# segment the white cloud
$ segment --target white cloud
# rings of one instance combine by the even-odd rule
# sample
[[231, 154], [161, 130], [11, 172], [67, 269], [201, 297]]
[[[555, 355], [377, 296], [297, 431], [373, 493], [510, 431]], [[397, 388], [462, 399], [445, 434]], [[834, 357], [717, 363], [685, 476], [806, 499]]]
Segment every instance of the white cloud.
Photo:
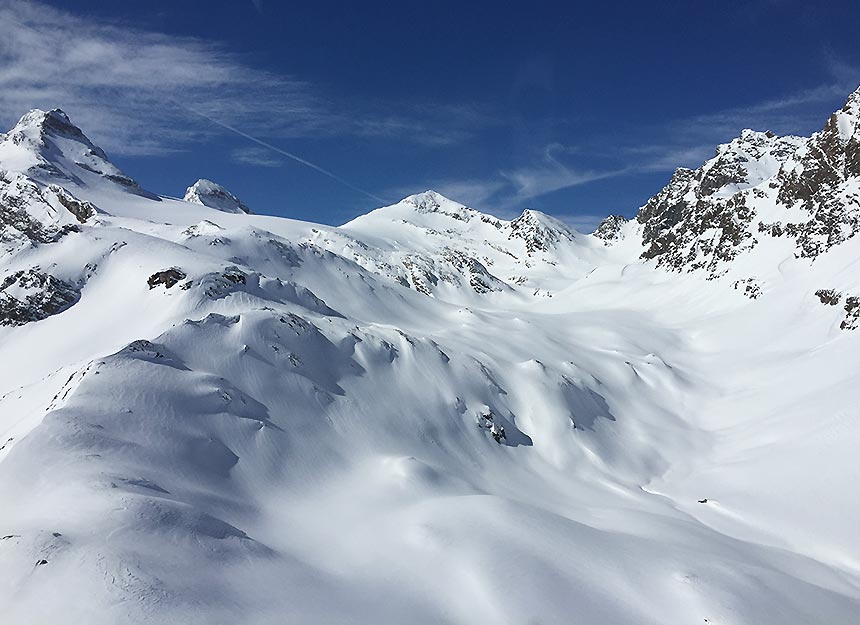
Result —
[[270, 150], [260, 147], [255, 147], [238, 148], [231, 152], [231, 157], [234, 162], [245, 165], [260, 167], [278, 167], [284, 164], [283, 160], [279, 158]]

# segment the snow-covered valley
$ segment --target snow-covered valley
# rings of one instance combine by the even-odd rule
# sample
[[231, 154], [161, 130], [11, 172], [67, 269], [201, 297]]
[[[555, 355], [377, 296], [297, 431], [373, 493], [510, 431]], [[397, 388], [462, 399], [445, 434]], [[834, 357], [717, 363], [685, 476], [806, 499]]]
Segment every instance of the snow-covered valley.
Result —
[[0, 143], [0, 621], [11, 624], [105, 623], [500, 624], [860, 624], [860, 446], [860, 236], [860, 89], [816, 136], [803, 138], [746, 132], [697, 170], [683, 170], [631, 220], [608, 219], [595, 234], [580, 234], [552, 217], [531, 210], [507, 222], [428, 191], [334, 227], [256, 214], [211, 181], [199, 181], [182, 200], [151, 194], [111, 163], [61, 111], [31, 111]]

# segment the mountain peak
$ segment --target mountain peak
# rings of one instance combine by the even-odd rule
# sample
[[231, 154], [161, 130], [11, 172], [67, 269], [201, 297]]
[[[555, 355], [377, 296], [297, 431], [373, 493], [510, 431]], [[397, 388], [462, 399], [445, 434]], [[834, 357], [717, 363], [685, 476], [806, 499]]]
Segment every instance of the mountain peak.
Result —
[[857, 138], [860, 134], [860, 86], [855, 91], [850, 94], [841, 110], [834, 113], [824, 130], [825, 134], [830, 128], [837, 133], [841, 141], [848, 142], [853, 137]]
[[605, 245], [610, 245], [615, 241], [622, 237], [622, 229], [629, 220], [623, 216], [614, 214], [608, 216], [602, 220], [592, 233], [593, 236], [602, 240]]
[[198, 179], [193, 185], [187, 188], [183, 199], [188, 202], [199, 204], [224, 212], [233, 213], [243, 213], [250, 214], [251, 211], [243, 202], [224, 187], [208, 179]]
[[117, 184], [134, 193], [156, 199], [158, 197], [141, 189], [135, 180], [125, 174], [109, 160], [107, 154], [87, 137], [80, 128], [73, 124], [68, 115], [62, 109], [57, 108], [47, 111], [35, 109], [28, 111], [9, 132], [0, 136], [0, 157], [6, 170], [27, 175], [46, 183], [61, 182], [84, 186], [100, 178]]
[[842, 111], [848, 113], [860, 114], [860, 86], [858, 86], [856, 90], [849, 95], [843, 108]]
[[860, 232], [857, 202], [852, 190], [860, 174], [860, 91], [859, 87], [848, 98], [843, 108], [831, 115], [823, 129], [809, 137], [777, 136], [772, 133], [745, 130], [733, 141], [719, 146], [714, 157], [695, 170], [678, 169], [664, 188], [640, 209], [636, 219], [643, 225], [644, 259], [655, 258], [660, 265], [678, 270], [704, 269], [714, 276], [727, 272], [729, 261], [761, 244], [772, 247], [779, 238], [793, 240], [796, 257], [814, 258]]
[[408, 196], [402, 199], [400, 203], [410, 204], [420, 210], [428, 212], [433, 212], [447, 205], [455, 205], [462, 208], [464, 205], [458, 203], [433, 190], [426, 190], [426, 191]]
[[511, 233], [509, 238], [519, 238], [525, 242], [527, 253], [546, 252], [557, 245], [561, 240], [573, 241], [575, 237], [575, 231], [559, 220], [539, 211], [531, 209], [525, 209], [521, 215], [510, 222]]
[[32, 109], [20, 118], [19, 122], [6, 134], [12, 141], [18, 144], [29, 143], [38, 148], [49, 148], [47, 142], [53, 139], [68, 139], [82, 144], [100, 158], [108, 159], [103, 150], [91, 142], [81, 129], [72, 123], [68, 115], [62, 109], [56, 108], [49, 111], [38, 109]]

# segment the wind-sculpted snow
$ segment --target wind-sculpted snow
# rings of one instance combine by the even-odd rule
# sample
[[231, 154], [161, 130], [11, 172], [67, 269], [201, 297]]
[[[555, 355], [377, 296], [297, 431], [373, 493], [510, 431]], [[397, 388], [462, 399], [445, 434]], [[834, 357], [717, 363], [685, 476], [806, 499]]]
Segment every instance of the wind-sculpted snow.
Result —
[[[860, 609], [860, 503], [855, 492], [859, 390], [860, 238], [848, 236], [808, 257], [792, 237], [750, 234], [755, 223], [787, 210], [798, 225], [806, 209], [775, 207], [769, 186], [803, 141], [747, 133], [698, 172], [681, 173], [632, 220], [610, 219], [591, 237], [533, 210], [507, 222], [427, 191], [361, 217], [339, 228], [224, 210], [167, 198], [152, 199], [87, 169], [62, 183], [44, 167], [8, 167], [0, 201], [4, 247], [0, 269], [0, 622], [14, 624], [217, 623], [417, 623], [690, 623], [787, 625], [855, 622]], [[85, 136], [52, 113], [45, 131], [101, 155]], [[60, 173], [68, 166], [68, 150], [55, 157]], [[832, 126], [847, 137], [843, 116]]]

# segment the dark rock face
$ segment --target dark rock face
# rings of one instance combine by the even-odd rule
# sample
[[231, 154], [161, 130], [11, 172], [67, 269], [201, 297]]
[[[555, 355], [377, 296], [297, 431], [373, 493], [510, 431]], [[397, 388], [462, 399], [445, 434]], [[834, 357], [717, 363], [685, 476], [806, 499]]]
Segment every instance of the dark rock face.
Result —
[[610, 245], [615, 241], [619, 239], [621, 235], [621, 229], [629, 220], [620, 215], [610, 215], [602, 220], [592, 234], [603, 241], [605, 245]]
[[839, 304], [841, 300], [841, 293], [833, 289], [820, 289], [815, 292], [821, 303], [826, 305], [835, 306]]
[[[856, 234], [860, 221], [860, 197], [845, 194], [844, 183], [857, 175], [858, 141], [857, 127], [860, 122], [860, 111], [851, 106], [852, 100], [860, 105], [860, 93], [855, 93], [844, 109], [832, 115], [822, 131], [813, 136], [809, 142], [807, 152], [802, 156], [798, 165], [781, 168], [777, 179], [781, 184], [777, 200], [786, 207], [799, 207], [809, 214], [809, 219], [803, 223], [786, 225], [786, 232], [797, 240], [800, 256], [813, 258]], [[845, 125], [855, 134], [846, 137]]]
[[851, 296], [846, 299], [845, 307], [844, 305], [845, 315], [844, 319], [839, 326], [843, 330], [855, 330], [860, 324], [860, 297], [855, 296]]
[[246, 284], [247, 275], [237, 268], [233, 267], [230, 267], [222, 274], [223, 278], [233, 284]]
[[[809, 138], [785, 137], [746, 130], [735, 140], [718, 148], [715, 157], [696, 170], [677, 169], [667, 186], [640, 208], [637, 219], [643, 225], [644, 259], [655, 259], [660, 266], [677, 271], [705, 270], [712, 278], [723, 273], [725, 266], [740, 254], [752, 249], [765, 237], [788, 237], [795, 240], [797, 257], [814, 258], [855, 235], [860, 229], [860, 196], [851, 189], [860, 174], [860, 92], [859, 88], [848, 100], [844, 108], [831, 116], [822, 131]], [[792, 209], [793, 219], [766, 223], [757, 218], [759, 206]], [[797, 208], [809, 217], [797, 220]]]
[[49, 190], [55, 194], [57, 201], [71, 213], [80, 223], [84, 223], [88, 220], [96, 215], [97, 211], [96, 207], [91, 202], [85, 201], [81, 201], [65, 189], [57, 185], [49, 185]]
[[161, 285], [168, 289], [172, 287], [186, 277], [186, 273], [175, 267], [157, 272], [153, 274], [148, 278], [147, 283], [150, 289], [154, 288]]
[[17, 326], [43, 319], [63, 311], [77, 302], [80, 297], [80, 286], [63, 281], [41, 271], [37, 266], [28, 270], [17, 271], [7, 276], [0, 284], [0, 325]]
[[496, 421], [495, 416], [492, 410], [485, 410], [478, 414], [477, 419], [477, 424], [479, 428], [488, 430], [495, 442], [501, 444], [503, 440], [507, 439], [504, 427]]
[[747, 297], [751, 299], [758, 299], [761, 295], [761, 288], [753, 277], [741, 280], [736, 280], [733, 284], [733, 288], [742, 292]]

